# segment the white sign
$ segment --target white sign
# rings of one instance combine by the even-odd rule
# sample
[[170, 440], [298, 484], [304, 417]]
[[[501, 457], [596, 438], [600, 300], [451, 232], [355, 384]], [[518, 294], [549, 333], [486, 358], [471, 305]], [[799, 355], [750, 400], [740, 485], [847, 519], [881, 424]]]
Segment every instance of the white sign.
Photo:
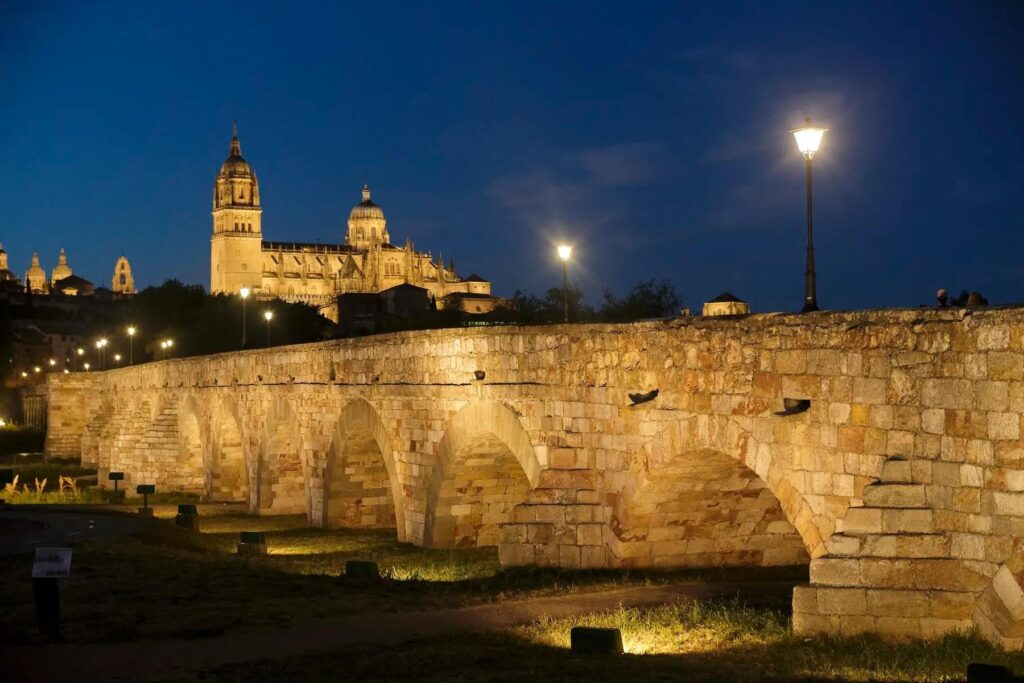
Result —
[[72, 548], [41, 548], [36, 548], [32, 574], [32, 578], [64, 578], [69, 577], [72, 554]]

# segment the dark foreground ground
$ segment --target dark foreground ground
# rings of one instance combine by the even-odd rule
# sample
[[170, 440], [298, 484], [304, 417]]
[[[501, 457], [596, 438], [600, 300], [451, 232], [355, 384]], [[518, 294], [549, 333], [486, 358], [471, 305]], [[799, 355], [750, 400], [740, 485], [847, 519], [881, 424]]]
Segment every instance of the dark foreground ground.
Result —
[[[0, 660], [5, 680], [205, 680], [209, 681], [380, 680], [518, 681], [525, 680], [692, 680], [725, 681], [792, 680], [921, 681], [962, 680], [969, 661], [1001, 662], [1024, 673], [1024, 657], [999, 651], [970, 633], [933, 643], [887, 643], [871, 638], [796, 638], [789, 631], [791, 589], [806, 578], [806, 568], [659, 572], [559, 572], [533, 569], [501, 570], [493, 549], [430, 551], [395, 542], [391, 533], [310, 530], [299, 517], [254, 518], [228, 508], [202, 508], [203, 533], [194, 537], [163, 522], [129, 535], [96, 536], [76, 544], [71, 578], [62, 581], [64, 643], [46, 644], [35, 630], [29, 553], [0, 556]], [[573, 658], [568, 651], [568, 631], [576, 624], [615, 626], [622, 629], [627, 655], [610, 658]], [[265, 530], [272, 553], [265, 558], [245, 559], [233, 554], [239, 530]], [[352, 582], [338, 578], [347, 559], [376, 559], [387, 578], [379, 583]], [[174, 507], [164, 506], [157, 513], [169, 518]], [[19, 543], [32, 533], [21, 526]]]

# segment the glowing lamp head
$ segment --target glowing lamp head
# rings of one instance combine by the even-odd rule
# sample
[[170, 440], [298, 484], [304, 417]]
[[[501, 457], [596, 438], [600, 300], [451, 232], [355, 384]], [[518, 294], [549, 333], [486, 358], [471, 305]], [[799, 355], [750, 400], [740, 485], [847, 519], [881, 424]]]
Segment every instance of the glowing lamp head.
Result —
[[84, 364], [84, 368], [87, 372], [89, 370], [91, 366], [90, 366], [89, 362]]
[[51, 367], [56, 366], [56, 360], [51, 358], [48, 362]]
[[114, 360], [118, 363], [121, 359], [121, 355], [119, 354], [115, 354], [114, 356]]
[[168, 339], [166, 343], [167, 343], [168, 348], [173, 347], [174, 343], [173, 339]]
[[250, 288], [244, 287], [239, 290], [239, 293], [242, 299], [247, 299], [251, 292]]
[[135, 326], [128, 326], [127, 329], [127, 333], [129, 336], [133, 336], [137, 333], [135, 332], [137, 331]]
[[557, 251], [559, 258], [563, 261], [568, 261], [571, 256], [572, 251], [572, 247], [567, 245], [560, 245], [557, 247]]
[[814, 127], [810, 125], [810, 120], [808, 117], [805, 127], [792, 130], [795, 139], [799, 150], [806, 159], [812, 159], [819, 148], [824, 134], [828, 129]]
[[24, 371], [21, 372], [21, 376], [22, 378], [26, 378], [28, 377], [28, 373]]
[[84, 351], [85, 352], [83, 348], [77, 348], [77, 353], [79, 356], [84, 355]]
[[167, 347], [167, 343], [166, 341], [162, 341], [161, 340], [160, 345], [162, 349], [166, 349]]
[[41, 367], [37, 366], [36, 365], [33, 369], [35, 373], [40, 373], [41, 371]]
[[273, 319], [274, 314], [272, 310], [268, 310], [264, 312], [264, 316], [265, 320], [269, 322]]

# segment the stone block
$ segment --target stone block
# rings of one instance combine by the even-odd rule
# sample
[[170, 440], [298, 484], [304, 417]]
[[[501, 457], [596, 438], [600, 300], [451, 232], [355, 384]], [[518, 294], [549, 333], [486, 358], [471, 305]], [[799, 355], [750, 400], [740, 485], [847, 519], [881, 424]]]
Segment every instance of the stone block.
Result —
[[875, 484], [864, 489], [863, 498], [865, 505], [878, 507], [901, 508], [927, 508], [926, 486], [917, 484]]
[[868, 613], [877, 616], [896, 616], [914, 618], [929, 616], [931, 612], [931, 603], [928, 593], [923, 591], [909, 590], [868, 589], [866, 595]]
[[867, 604], [865, 590], [860, 588], [818, 588], [817, 593], [817, 603], [818, 613], [824, 615], [864, 615], [867, 611]]
[[877, 508], [865, 508], [850, 508], [842, 522], [841, 526], [843, 533], [848, 534], [863, 535], [875, 533], [880, 533], [882, 530], [882, 510]]

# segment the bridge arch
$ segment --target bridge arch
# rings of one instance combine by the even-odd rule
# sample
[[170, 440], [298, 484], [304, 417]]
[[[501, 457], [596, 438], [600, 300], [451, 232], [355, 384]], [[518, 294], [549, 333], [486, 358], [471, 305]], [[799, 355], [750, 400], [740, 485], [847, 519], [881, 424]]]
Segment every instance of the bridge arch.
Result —
[[[810, 559], [826, 555], [825, 541], [833, 528], [822, 529], [802, 488], [803, 471], [781, 468], [776, 445], [759, 441], [741, 422], [725, 416], [700, 416], [665, 422], [647, 444], [644, 458], [631, 474], [613, 511], [612, 532], [621, 541], [636, 540], [644, 515], [651, 515], [647, 523], [654, 523], [653, 538], [671, 541], [684, 540], [670, 527], [686, 520], [698, 527], [718, 523], [720, 537], [733, 539], [720, 542], [717, 560], [729, 564], [738, 563], [779, 564], [787, 558], [798, 564], [806, 561], [793, 541], [794, 531]], [[708, 543], [688, 543], [687, 555], [704, 552]], [[700, 563], [699, 558], [675, 558], [683, 564]], [[775, 550], [761, 554], [760, 544]], [[659, 562], [669, 564], [673, 560], [663, 559]], [[681, 510], [690, 507], [688, 515]]]
[[181, 469], [182, 478], [187, 482], [187, 490], [205, 493], [205, 466], [207, 459], [208, 434], [206, 432], [198, 403], [195, 397], [190, 396], [181, 401], [177, 412], [180, 455], [178, 459]]
[[517, 414], [505, 404], [492, 401], [474, 401], [467, 404], [450, 419], [446, 431], [439, 444], [426, 495], [426, 509], [423, 544], [427, 547], [443, 548], [499, 545], [502, 526], [512, 521], [513, 509], [525, 501], [530, 490], [536, 486], [540, 476], [541, 466], [532, 443]]
[[307, 469], [302, 457], [302, 441], [297, 416], [289, 401], [279, 398], [271, 401], [266, 414], [265, 427], [257, 465], [256, 506], [259, 514], [308, 514]]
[[212, 416], [207, 465], [206, 492], [208, 499], [216, 501], [244, 502], [249, 500], [249, 467], [244, 445], [243, 433], [237, 407], [233, 400], [225, 396], [218, 401]]
[[313, 514], [313, 522], [324, 527], [396, 528], [398, 540], [405, 541], [408, 533], [405, 523], [404, 499], [396, 470], [392, 440], [374, 406], [364, 399], [354, 399], [340, 412], [333, 428], [327, 454], [319, 519]]

